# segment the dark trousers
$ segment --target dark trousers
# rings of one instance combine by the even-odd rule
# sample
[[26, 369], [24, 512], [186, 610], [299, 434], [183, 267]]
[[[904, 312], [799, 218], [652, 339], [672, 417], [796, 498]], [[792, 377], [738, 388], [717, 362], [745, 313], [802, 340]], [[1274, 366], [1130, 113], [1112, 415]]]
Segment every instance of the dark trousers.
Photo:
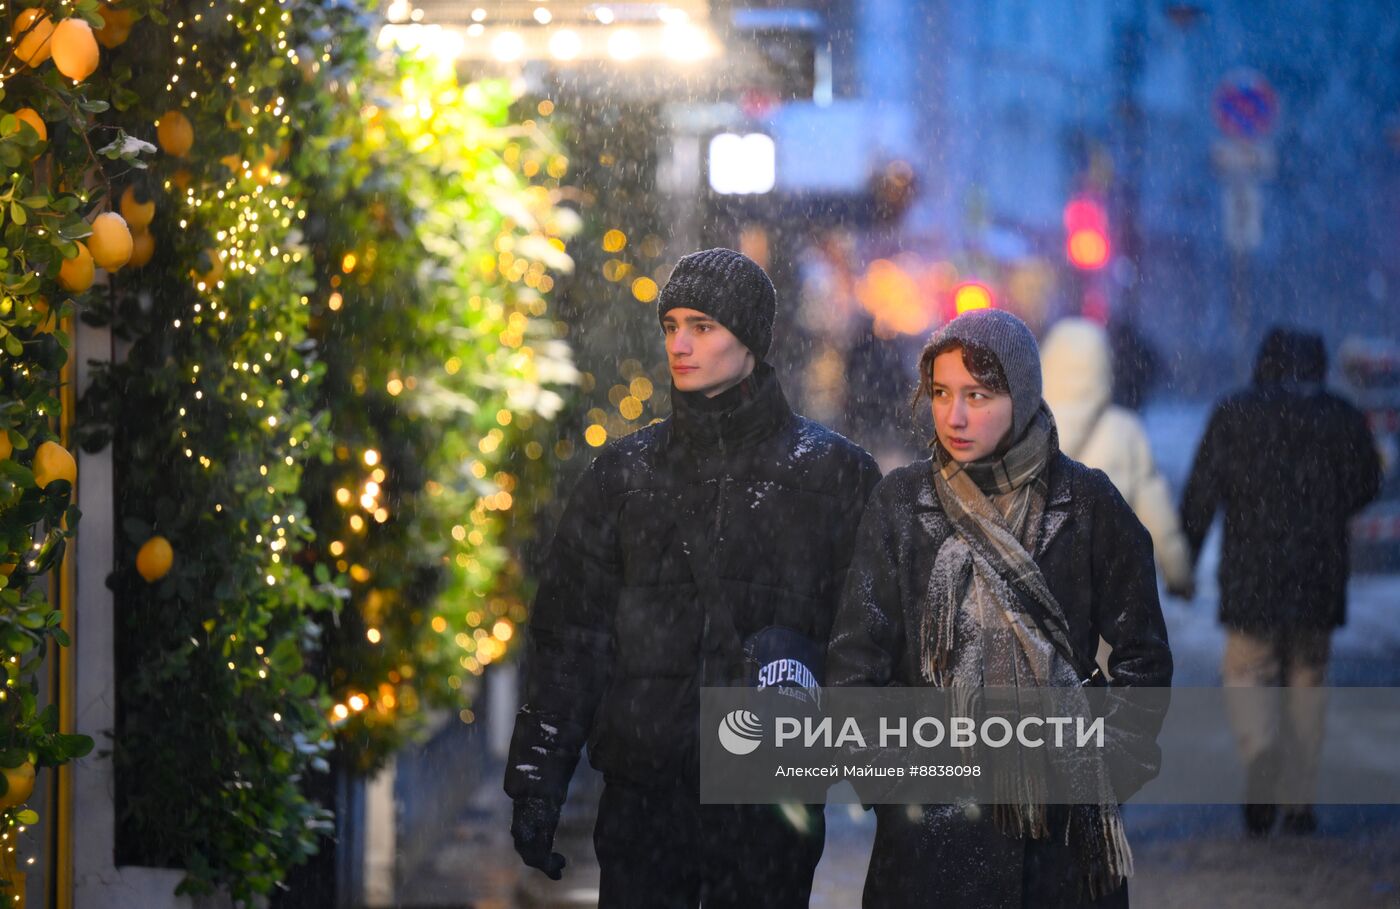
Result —
[[824, 846], [825, 825], [822, 806], [700, 805], [694, 790], [648, 790], [608, 781], [601, 799], [593, 838], [601, 873], [599, 909], [741, 909], [807, 909], [813, 876]]

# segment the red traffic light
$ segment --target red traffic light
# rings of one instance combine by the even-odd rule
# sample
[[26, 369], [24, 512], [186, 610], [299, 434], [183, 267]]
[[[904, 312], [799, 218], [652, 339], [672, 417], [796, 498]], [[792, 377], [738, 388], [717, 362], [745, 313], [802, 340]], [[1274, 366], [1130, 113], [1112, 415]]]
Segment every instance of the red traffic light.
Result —
[[1064, 209], [1064, 222], [1067, 234], [1066, 251], [1068, 259], [1075, 267], [1086, 270], [1102, 269], [1110, 259], [1110, 246], [1107, 229], [1107, 216], [1102, 206], [1091, 198], [1080, 196], [1071, 200]]

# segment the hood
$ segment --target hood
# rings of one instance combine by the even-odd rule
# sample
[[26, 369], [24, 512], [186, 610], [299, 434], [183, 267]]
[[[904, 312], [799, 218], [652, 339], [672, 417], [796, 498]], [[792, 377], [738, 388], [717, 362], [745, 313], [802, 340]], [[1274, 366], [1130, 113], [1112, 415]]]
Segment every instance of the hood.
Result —
[[1321, 336], [1314, 333], [1277, 327], [1270, 330], [1261, 345], [1256, 360], [1253, 379], [1256, 386], [1298, 383], [1320, 383], [1324, 381], [1327, 368], [1325, 345]]
[[1107, 333], [1098, 323], [1086, 319], [1074, 317], [1060, 320], [1053, 327], [1041, 345], [1041, 355], [1044, 386], [1043, 395], [1056, 420], [1062, 450], [1073, 458], [1077, 456], [1103, 409], [1111, 402], [1113, 386], [1111, 355]]

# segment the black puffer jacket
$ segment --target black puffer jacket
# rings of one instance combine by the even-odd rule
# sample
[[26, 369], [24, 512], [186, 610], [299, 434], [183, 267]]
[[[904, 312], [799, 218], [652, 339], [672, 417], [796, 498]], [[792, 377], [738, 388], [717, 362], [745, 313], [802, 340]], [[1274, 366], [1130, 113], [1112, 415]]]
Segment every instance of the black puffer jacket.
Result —
[[[537, 796], [561, 802], [585, 741], [592, 764], [609, 777], [652, 788], [695, 782], [699, 686], [729, 680], [742, 662], [742, 639], [770, 625], [785, 625], [821, 642], [828, 638], [865, 501], [880, 476], [872, 457], [848, 440], [792, 412], [771, 369], [764, 364], [733, 393], [741, 402], [727, 412], [713, 412], [686, 394], [673, 394], [673, 417], [606, 446], [577, 485], [561, 521], [533, 607], [524, 701], [516, 722], [504, 787], [512, 797]], [[728, 610], [718, 609], [699, 596], [686, 546], [695, 533], [703, 533]]]
[[1324, 345], [1318, 336], [1275, 330], [1261, 346], [1252, 387], [1220, 400], [1213, 412], [1199, 448], [1183, 498], [1182, 525], [1194, 553], [1198, 553], [1218, 508], [1225, 512], [1220, 574], [1220, 623], [1239, 630], [1262, 633], [1278, 629], [1326, 630], [1345, 623], [1348, 565], [1348, 520], [1376, 495], [1381, 477], [1375, 444], [1362, 413], [1342, 399], [1321, 389], [1326, 370]]

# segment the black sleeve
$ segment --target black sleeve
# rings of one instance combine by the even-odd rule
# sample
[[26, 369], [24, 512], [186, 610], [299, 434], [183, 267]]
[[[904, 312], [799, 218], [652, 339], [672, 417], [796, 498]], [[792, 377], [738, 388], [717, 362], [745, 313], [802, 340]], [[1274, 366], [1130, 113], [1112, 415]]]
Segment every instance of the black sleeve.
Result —
[[[1113, 782], [1119, 799], [1125, 799], [1158, 774], [1162, 755], [1156, 740], [1166, 715], [1173, 672], [1173, 660], [1158, 595], [1151, 537], [1104, 474], [1097, 472], [1092, 543], [1094, 620], [1099, 633], [1112, 647], [1108, 670], [1112, 679], [1105, 718]], [[1114, 689], [1159, 689], [1155, 692], [1135, 691], [1130, 700], [1116, 695]]]
[[544, 567], [530, 618], [524, 699], [516, 719], [505, 777], [505, 789], [512, 798], [541, 797], [562, 803], [600, 701], [610, 679], [613, 648], [612, 620], [621, 574], [614, 501], [604, 488], [599, 456], [576, 485], [557, 530]]
[[1375, 499], [1380, 490], [1382, 471], [1375, 441], [1363, 413], [1350, 405], [1346, 405], [1347, 427], [1347, 449], [1343, 455], [1346, 474], [1343, 481], [1343, 490], [1351, 495], [1350, 510], [1353, 514]]
[[1182, 528], [1189, 543], [1193, 565], [1197, 558], [1221, 500], [1225, 466], [1222, 462], [1226, 455], [1225, 435], [1227, 428], [1227, 417], [1223, 407], [1218, 406], [1212, 414], [1201, 442], [1197, 450], [1182, 500], [1181, 513]]
[[898, 530], [893, 521], [895, 509], [890, 492], [895, 486], [888, 477], [874, 491], [862, 517], [827, 653], [827, 679], [830, 686], [861, 687], [891, 685], [904, 643], [902, 600], [896, 562], [899, 553]]
[[850, 482], [854, 485], [853, 494], [848, 497], [843, 507], [840, 519], [844, 534], [844, 544], [830, 570], [824, 590], [830, 591], [833, 600], [838, 602], [844, 593], [859, 527], [871, 496], [881, 477], [879, 469], [873, 458], [863, 452], [857, 463], [857, 475]]

